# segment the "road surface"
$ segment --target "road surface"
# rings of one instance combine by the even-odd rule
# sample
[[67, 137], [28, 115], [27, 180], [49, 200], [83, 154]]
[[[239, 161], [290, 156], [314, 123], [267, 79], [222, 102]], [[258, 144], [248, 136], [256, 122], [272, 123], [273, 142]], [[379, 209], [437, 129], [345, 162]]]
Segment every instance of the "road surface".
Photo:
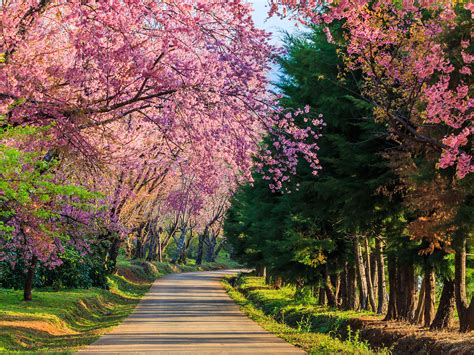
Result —
[[304, 352], [262, 329], [260, 326], [245, 316], [228, 296], [219, 282], [224, 275], [236, 273], [231, 270], [226, 271], [195, 272], [169, 275], [157, 280], [130, 316], [120, 325], [91, 345], [83, 349], [80, 353], [118, 353], [201, 354], [262, 354], [267, 353], [290, 354], [304, 354]]

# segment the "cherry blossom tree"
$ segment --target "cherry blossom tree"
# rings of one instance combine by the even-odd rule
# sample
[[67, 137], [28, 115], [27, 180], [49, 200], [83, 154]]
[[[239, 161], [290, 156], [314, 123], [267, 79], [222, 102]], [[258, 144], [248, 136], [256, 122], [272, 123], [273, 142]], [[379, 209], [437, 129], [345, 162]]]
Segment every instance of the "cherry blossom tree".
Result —
[[[373, 105], [376, 118], [384, 120], [388, 123], [393, 134], [407, 144], [414, 142], [426, 145], [440, 153], [439, 168], [456, 167], [457, 178], [462, 178], [474, 171], [471, 156], [472, 127], [474, 100], [472, 96], [472, 79], [473, 47], [471, 43], [472, 20], [474, 8], [471, 2], [464, 5], [449, 1], [404, 1], [403, 5], [390, 0], [370, 2], [365, 0], [319, 1], [282, 0], [273, 2], [272, 12], [276, 13], [281, 9], [288, 10], [303, 22], [330, 23], [341, 20], [346, 33], [347, 50], [342, 54], [349, 70], [361, 70], [364, 76], [362, 91], [366, 100]], [[334, 40], [327, 29], [328, 40]]]
[[24, 300], [31, 300], [34, 272], [39, 263], [52, 269], [62, 264], [60, 257], [66, 246], [72, 246], [84, 253], [88, 251], [88, 237], [105, 227], [101, 222], [101, 195], [89, 191], [81, 186], [66, 183], [48, 171], [56, 162], [45, 162], [39, 152], [30, 152], [18, 147], [5, 144], [14, 138], [17, 143], [27, 141], [29, 137], [40, 132], [29, 127], [5, 130], [0, 136], [0, 261], [7, 261], [14, 267], [18, 262], [23, 265], [26, 273], [24, 289]]

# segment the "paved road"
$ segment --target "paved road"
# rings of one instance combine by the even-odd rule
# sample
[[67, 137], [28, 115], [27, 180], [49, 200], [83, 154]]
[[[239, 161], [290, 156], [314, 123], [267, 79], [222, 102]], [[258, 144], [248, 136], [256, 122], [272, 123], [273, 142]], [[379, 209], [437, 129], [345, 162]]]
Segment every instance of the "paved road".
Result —
[[239, 308], [228, 296], [220, 284], [220, 280], [224, 275], [235, 273], [230, 271], [197, 272], [169, 275], [157, 280], [130, 317], [112, 331], [81, 351], [81, 353], [129, 353], [190, 354], [254, 354], [267, 353], [290, 354], [304, 354], [304, 352], [267, 332], [240, 312]]

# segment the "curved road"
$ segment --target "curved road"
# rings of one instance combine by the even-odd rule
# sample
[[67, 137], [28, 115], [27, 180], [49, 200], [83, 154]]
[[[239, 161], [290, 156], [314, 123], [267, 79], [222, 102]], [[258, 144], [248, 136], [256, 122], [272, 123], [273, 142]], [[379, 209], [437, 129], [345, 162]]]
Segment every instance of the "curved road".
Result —
[[304, 354], [303, 351], [289, 344], [264, 330], [257, 324], [245, 316], [228, 296], [220, 284], [222, 277], [229, 274], [233, 274], [237, 271], [222, 271], [198, 272], [168, 275], [157, 280], [130, 316], [120, 325], [91, 345], [84, 349], [79, 353], [118, 353], [201, 354], [253, 354], [268, 353], [291, 354]]

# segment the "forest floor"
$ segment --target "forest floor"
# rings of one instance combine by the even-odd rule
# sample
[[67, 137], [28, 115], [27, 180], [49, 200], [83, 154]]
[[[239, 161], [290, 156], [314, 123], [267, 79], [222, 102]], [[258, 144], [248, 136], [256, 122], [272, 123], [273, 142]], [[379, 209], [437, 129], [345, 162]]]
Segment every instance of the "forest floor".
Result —
[[69, 353], [80, 347], [93, 342], [100, 336], [118, 324], [132, 312], [139, 301], [148, 291], [153, 282], [157, 278], [170, 273], [204, 270], [212, 270], [235, 267], [233, 263], [226, 262], [208, 263], [198, 267], [192, 262], [187, 265], [180, 266], [163, 263], [151, 263], [136, 261], [121, 260], [118, 264], [118, 273], [109, 277], [109, 290], [95, 288], [87, 289], [75, 289], [58, 291], [37, 289], [33, 290], [33, 300], [29, 302], [22, 301], [22, 291], [5, 289], [0, 289], [0, 352], [5, 351], [11, 352], [15, 351], [24, 352], [28, 351], [43, 352]]
[[287, 287], [275, 289], [265, 283], [263, 278], [243, 275], [238, 278], [225, 281], [225, 286], [233, 299], [240, 304], [248, 315], [263, 325], [268, 324], [271, 329], [265, 329], [279, 333], [288, 341], [303, 348], [309, 352], [319, 353], [326, 351], [333, 352], [360, 353], [366, 351], [373, 352], [399, 354], [434, 353], [445, 353], [468, 354], [474, 353], [474, 345], [473, 334], [463, 334], [456, 331], [431, 331], [408, 323], [383, 321], [381, 317], [368, 312], [344, 311], [331, 309], [315, 305], [315, 300], [307, 295], [295, 295], [295, 288]]

